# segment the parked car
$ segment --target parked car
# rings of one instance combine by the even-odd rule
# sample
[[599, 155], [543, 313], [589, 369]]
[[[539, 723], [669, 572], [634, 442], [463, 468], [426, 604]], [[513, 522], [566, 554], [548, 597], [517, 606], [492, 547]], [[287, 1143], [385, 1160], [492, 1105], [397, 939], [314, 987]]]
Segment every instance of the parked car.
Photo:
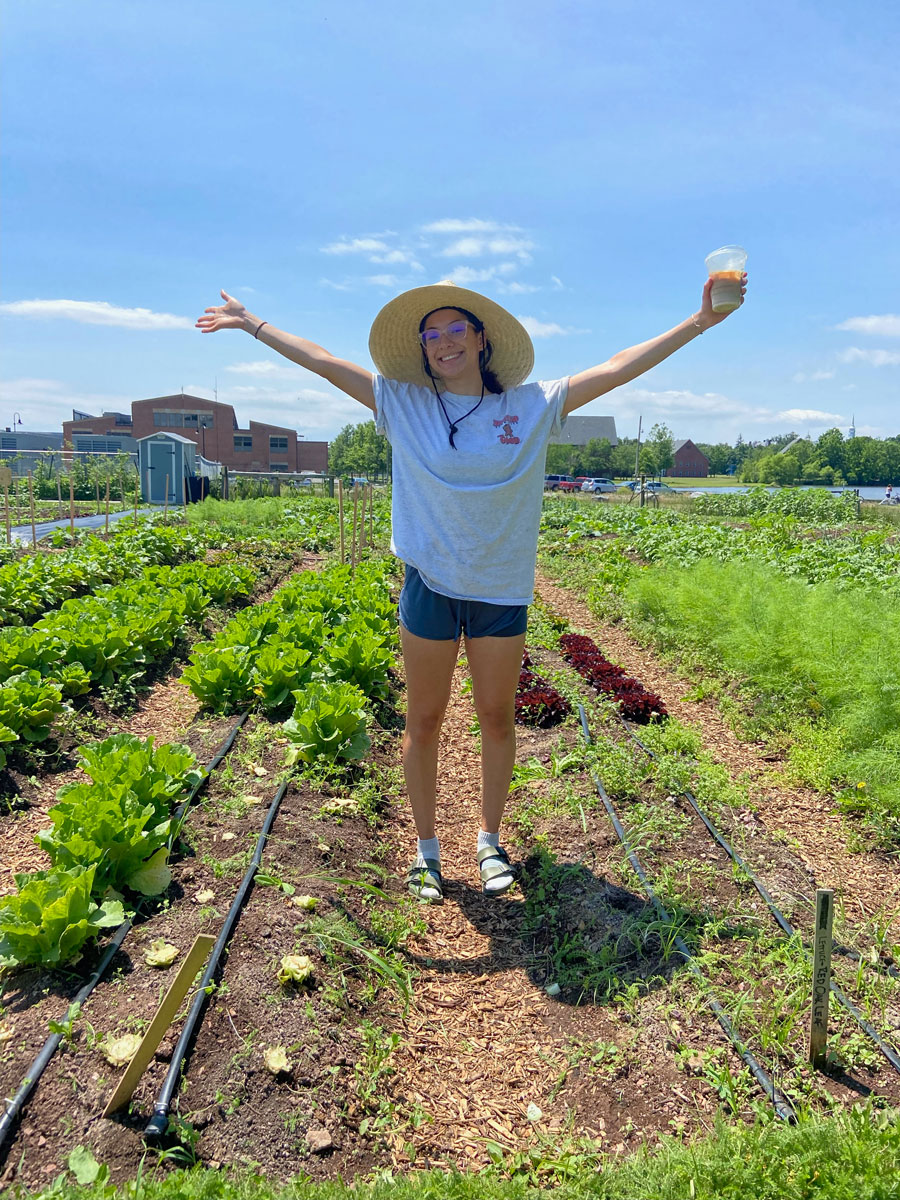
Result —
[[[677, 494], [678, 490], [659, 481], [651, 480], [645, 482], [644, 486], [645, 490], [657, 493], [664, 493]], [[640, 489], [640, 481], [633, 480], [626, 483], [624, 486], [634, 491]]]
[[601, 478], [586, 478], [581, 485], [581, 490], [585, 492], [599, 493], [608, 492], [615, 492], [617, 489], [616, 485], [611, 479], [599, 477]]
[[553, 474], [547, 474], [544, 479], [544, 490], [557, 491], [574, 491], [579, 489], [573, 477], [567, 475]]

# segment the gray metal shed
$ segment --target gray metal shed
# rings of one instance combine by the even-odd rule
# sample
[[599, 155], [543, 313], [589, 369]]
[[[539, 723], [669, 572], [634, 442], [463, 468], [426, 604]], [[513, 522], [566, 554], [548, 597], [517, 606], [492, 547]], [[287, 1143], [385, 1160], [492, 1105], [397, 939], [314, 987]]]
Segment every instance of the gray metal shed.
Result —
[[183, 505], [189, 490], [186, 480], [197, 474], [197, 446], [192, 440], [176, 433], [160, 432], [138, 439], [139, 463], [142, 497], [145, 502], [155, 504]]

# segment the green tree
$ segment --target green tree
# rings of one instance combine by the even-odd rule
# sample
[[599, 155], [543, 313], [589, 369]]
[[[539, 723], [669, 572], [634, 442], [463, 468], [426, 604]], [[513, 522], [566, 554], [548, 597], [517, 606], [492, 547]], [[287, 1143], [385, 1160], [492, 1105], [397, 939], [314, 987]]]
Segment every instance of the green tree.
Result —
[[824, 433], [817, 439], [816, 448], [823, 459], [834, 469], [843, 471], [844, 465], [844, 452], [846, 443], [840, 430], [836, 428], [832, 428]]
[[656, 464], [656, 472], [661, 475], [674, 464], [674, 448], [672, 431], [664, 424], [655, 423], [650, 430], [646, 443], [647, 448], [651, 450]]
[[374, 419], [363, 423], [346, 425], [329, 446], [329, 470], [331, 474], [343, 476], [359, 476], [369, 478], [387, 477], [390, 470], [390, 448], [386, 438], [376, 433]]

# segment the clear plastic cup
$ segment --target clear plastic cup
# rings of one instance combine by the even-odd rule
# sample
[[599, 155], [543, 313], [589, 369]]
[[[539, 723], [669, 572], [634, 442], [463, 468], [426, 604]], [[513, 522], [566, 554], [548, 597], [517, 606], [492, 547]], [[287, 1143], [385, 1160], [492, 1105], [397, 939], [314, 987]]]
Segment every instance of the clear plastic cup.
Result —
[[740, 306], [742, 278], [747, 260], [747, 253], [742, 247], [733, 245], [719, 248], [707, 256], [705, 261], [709, 276], [714, 280], [711, 294], [712, 310], [717, 313], [728, 313]]

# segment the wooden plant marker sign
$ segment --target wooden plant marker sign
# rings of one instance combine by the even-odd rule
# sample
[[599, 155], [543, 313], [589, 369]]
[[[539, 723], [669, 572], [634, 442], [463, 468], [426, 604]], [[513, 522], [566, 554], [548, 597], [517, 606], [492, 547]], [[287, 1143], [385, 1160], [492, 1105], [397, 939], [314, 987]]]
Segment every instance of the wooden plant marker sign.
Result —
[[215, 941], [214, 936], [201, 934], [196, 938], [172, 983], [161, 1001], [156, 1013], [102, 1115], [108, 1117], [126, 1105], [129, 1101], [138, 1082], [168, 1029], [197, 974], [208, 957]]
[[825, 1067], [827, 1055], [828, 1018], [830, 994], [833, 915], [833, 889], [816, 889], [816, 911], [813, 950], [812, 1002], [809, 1047], [809, 1060], [815, 1069], [820, 1070]]
[[12, 482], [12, 471], [7, 465], [0, 465], [0, 488], [3, 489], [4, 497], [6, 540], [7, 544], [11, 544], [11, 530], [9, 506], [9, 488]]

